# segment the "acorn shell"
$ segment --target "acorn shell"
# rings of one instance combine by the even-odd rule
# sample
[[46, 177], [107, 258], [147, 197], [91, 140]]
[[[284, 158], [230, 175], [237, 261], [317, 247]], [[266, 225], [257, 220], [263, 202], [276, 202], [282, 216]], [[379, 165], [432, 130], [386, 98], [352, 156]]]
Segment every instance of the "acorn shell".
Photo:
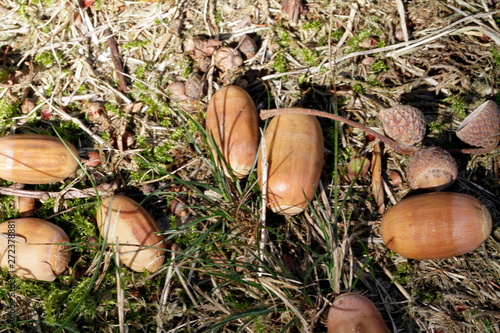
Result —
[[463, 120], [456, 132], [457, 136], [463, 141], [473, 146], [482, 147], [488, 147], [494, 145], [498, 145], [500, 138], [500, 109], [496, 103], [490, 100], [484, 103]]
[[434, 193], [428, 193], [404, 199], [389, 210], [384, 216], [381, 223], [381, 232], [383, 240], [388, 248], [405, 257], [413, 259], [443, 259], [465, 254], [474, 250], [479, 246], [489, 237], [492, 227], [492, 219], [488, 210], [480, 201], [469, 195], [456, 193], [438, 192]]
[[458, 175], [458, 168], [455, 159], [446, 151], [438, 147], [421, 147], [416, 153], [411, 156], [407, 171], [407, 177], [409, 184], [412, 189], [431, 189], [437, 191], [442, 190], [450, 186], [456, 179]]
[[235, 70], [243, 64], [243, 59], [239, 51], [230, 47], [221, 47], [215, 54], [215, 65], [221, 70], [225, 72], [227, 71], [231, 71]]
[[366, 297], [358, 294], [343, 294], [335, 299], [335, 300], [329, 311], [327, 323], [328, 333], [349, 333], [353, 332], [362, 333], [388, 333], [390, 332], [379, 311], [373, 302]]
[[[7, 221], [0, 224], [0, 233], [8, 237], [0, 236], [0, 263], [1, 267], [6, 267], [9, 271], [13, 271], [16, 276], [25, 279], [33, 279], [45, 281], [53, 281], [66, 269], [71, 257], [71, 251], [69, 246], [61, 244], [70, 242], [68, 237], [64, 230], [54, 224], [47, 221], [36, 218], [20, 218], [13, 220]], [[13, 258], [8, 255], [15, 255], [15, 260], [8, 260]], [[9, 239], [16, 240], [9, 243]], [[15, 267], [10, 267], [13, 262]], [[10, 237], [15, 234], [15, 238]]]
[[[152, 273], [159, 268], [164, 262], [165, 244], [163, 236], [157, 234], [160, 230], [153, 218], [147, 213], [143, 207], [133, 200], [127, 197], [119, 195], [115, 195], [102, 201], [98, 209], [96, 218], [101, 235], [107, 243], [114, 244], [117, 237], [120, 245], [119, 247], [120, 261], [128, 267], [135, 271], [140, 272], [146, 270]], [[111, 214], [109, 214], [110, 208], [112, 204]]]
[[[266, 146], [268, 167], [267, 190], [267, 205], [273, 212], [285, 215], [294, 215], [303, 211], [307, 205], [306, 197], [309, 202], [314, 198], [314, 189], [317, 189], [324, 161], [324, 146], [322, 130], [318, 121], [314, 116], [294, 114], [284, 114], [272, 119], [269, 123], [264, 136]], [[258, 170], [259, 185], [262, 190], [262, 153], [259, 153]]]
[[72, 175], [77, 169], [79, 165], [75, 157], [78, 158], [78, 153], [74, 146], [66, 142], [67, 148], [59, 138], [46, 135], [36, 134], [16, 134], [0, 138], [0, 178], [15, 182], [27, 184], [41, 184], [58, 182], [63, 180]]
[[422, 141], [424, 137], [426, 128], [425, 125], [425, 119], [423, 113], [417, 108], [406, 105], [399, 105], [393, 107], [381, 110], [379, 116], [383, 124], [384, 131], [388, 136], [404, 145], [409, 146], [414, 145]]
[[[259, 142], [259, 133], [258, 116], [255, 104], [249, 94], [243, 89], [237, 86], [229, 85], [217, 91], [213, 96], [209, 104], [206, 119], [206, 130], [209, 136], [213, 135], [215, 143], [237, 178], [242, 178], [249, 173], [254, 163], [257, 154]], [[217, 157], [215, 148], [211, 147], [213, 155]], [[224, 172], [229, 176], [230, 174], [224, 164]]]

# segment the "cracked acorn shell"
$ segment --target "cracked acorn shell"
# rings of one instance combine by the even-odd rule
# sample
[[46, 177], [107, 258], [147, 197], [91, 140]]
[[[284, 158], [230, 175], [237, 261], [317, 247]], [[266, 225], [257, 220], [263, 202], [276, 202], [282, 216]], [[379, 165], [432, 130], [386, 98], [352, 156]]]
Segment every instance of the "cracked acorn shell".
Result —
[[[235, 176], [240, 179], [248, 175], [254, 163], [257, 154], [259, 142], [259, 133], [258, 116], [256, 107], [250, 95], [243, 89], [237, 86], [229, 85], [217, 91], [213, 96], [209, 104], [206, 117], [206, 130], [209, 136], [213, 135], [214, 141], [227, 163], [232, 169]], [[224, 170], [227, 176], [230, 177], [230, 173], [224, 164]], [[211, 146], [212, 152], [216, 157], [216, 150]]]
[[341, 295], [335, 299], [329, 311], [327, 322], [328, 333], [349, 333], [353, 332], [366, 333], [388, 333], [390, 332], [375, 304], [368, 298], [358, 294], [350, 293]]
[[387, 135], [396, 141], [406, 146], [412, 146], [422, 141], [424, 137], [426, 128], [425, 125], [425, 121], [423, 113], [417, 108], [406, 105], [400, 105], [389, 108], [382, 109], [379, 114], [380, 120], [382, 121], [384, 130]]
[[428, 189], [436, 191], [442, 190], [448, 187], [456, 180], [458, 173], [458, 168], [455, 159], [446, 151], [438, 147], [422, 147], [412, 155], [407, 170], [407, 177], [409, 184], [412, 189]]
[[[66, 269], [71, 257], [70, 247], [61, 243], [70, 243], [69, 239], [64, 230], [54, 224], [44, 220], [36, 218], [20, 218], [0, 223], [0, 233], [7, 237], [0, 237], [0, 267], [6, 267], [9, 271], [13, 271], [15, 275], [23, 279], [33, 279], [45, 281], [53, 281]], [[14, 227], [9, 228], [9, 223], [14, 223]], [[11, 238], [12, 232], [15, 232], [15, 238]], [[14, 243], [7, 241], [10, 239], [16, 240]], [[15, 255], [14, 262], [10, 256]], [[10, 267], [13, 262], [15, 267]]]
[[[267, 153], [268, 172], [267, 183], [267, 205], [273, 212], [284, 215], [294, 215], [303, 211], [307, 205], [306, 197], [309, 202], [314, 198], [314, 189], [317, 189], [324, 161], [324, 146], [322, 130], [316, 117], [308, 115], [292, 114], [284, 114], [271, 119], [264, 135]], [[258, 169], [259, 186], [262, 190], [262, 147], [259, 154]]]
[[[109, 243], [114, 245], [117, 237], [120, 245], [119, 247], [120, 261], [128, 267], [137, 272], [141, 272], [145, 270], [152, 272], [156, 271], [163, 263], [165, 258], [164, 254], [166, 245], [163, 236], [156, 233], [160, 231], [156, 223], [143, 207], [133, 200], [127, 197], [119, 195], [115, 195], [102, 201], [100, 206], [97, 211], [97, 223], [102, 237]], [[112, 206], [110, 215], [110, 205]]]
[[381, 232], [384, 243], [390, 249], [404, 257], [412, 259], [445, 259], [471, 252], [481, 245], [490, 235], [492, 228], [492, 219], [488, 210], [480, 201], [473, 197], [465, 194], [441, 192], [433, 192], [419, 195], [405, 199], [394, 206], [383, 216], [381, 224]]
[[490, 100], [482, 104], [474, 111], [462, 121], [456, 132], [459, 139], [473, 146], [480, 147], [487, 147], [495, 145], [498, 145], [500, 138], [500, 109], [496, 103]]
[[0, 138], [0, 178], [15, 182], [27, 184], [43, 184], [61, 181], [72, 175], [77, 169], [79, 165], [76, 159], [79, 155], [74, 146], [67, 142], [68, 149], [59, 138], [46, 135], [36, 134], [16, 134]]

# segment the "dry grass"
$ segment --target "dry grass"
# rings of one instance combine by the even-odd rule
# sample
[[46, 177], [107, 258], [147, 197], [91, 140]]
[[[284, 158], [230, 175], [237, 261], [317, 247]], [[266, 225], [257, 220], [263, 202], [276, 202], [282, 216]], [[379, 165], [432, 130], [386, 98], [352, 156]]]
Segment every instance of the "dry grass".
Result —
[[[374, 301], [391, 329], [401, 332], [500, 332], [500, 254], [498, 150], [485, 156], [457, 156], [461, 175], [449, 191], [468, 193], [482, 200], [494, 217], [493, 235], [474, 253], [446, 260], [420, 261], [403, 258], [385, 248], [378, 231], [381, 217], [372, 196], [370, 174], [353, 183], [341, 175], [335, 180], [336, 160], [342, 168], [353, 157], [372, 154], [374, 143], [368, 143], [364, 133], [341, 125], [337, 148], [333, 122], [320, 120], [325, 134], [326, 164], [317, 198], [305, 213], [289, 219], [269, 213], [259, 225], [261, 199], [254, 175], [238, 184], [226, 179], [212, 167], [200, 125], [210, 96], [220, 87], [233, 82], [247, 88], [259, 109], [301, 106], [338, 113], [381, 132], [377, 114], [380, 108], [401, 103], [421, 108], [429, 126], [426, 143], [453, 149], [462, 145], [453, 134], [462, 118], [486, 99], [499, 99], [500, 33], [497, 26], [499, 6], [495, 0], [475, 2], [412, 0], [307, 1], [296, 25], [283, 18], [279, 1], [98, 1], [84, 10], [75, 0], [4, 1], [0, 6], [0, 98], [0, 129], [3, 134], [19, 132], [54, 132], [51, 125], [77, 148], [84, 159], [91, 150], [100, 152], [101, 166], [87, 168], [102, 194], [113, 192], [136, 196], [159, 222], [171, 244], [164, 267], [152, 275], [134, 273], [117, 265], [112, 254], [99, 247], [92, 212], [96, 199], [47, 198], [38, 204], [38, 215], [63, 226], [75, 243], [71, 269], [55, 284], [17, 281], [16, 298], [20, 332], [79, 332], [326, 332], [326, 313], [335, 296], [348, 290], [362, 293]], [[172, 82], [186, 81], [197, 65], [184, 49], [187, 40], [200, 35], [219, 39], [223, 45], [236, 45], [245, 33], [257, 41], [258, 53], [236, 71], [224, 74], [212, 66], [202, 75], [207, 81], [207, 94], [198, 100], [174, 102], [165, 88]], [[411, 192], [406, 184], [391, 186], [388, 170], [404, 171], [409, 159], [390, 150], [382, 151], [383, 176], [387, 184], [385, 202], [388, 207]], [[174, 217], [169, 208], [173, 198], [182, 198], [190, 208], [187, 217]], [[15, 331], [6, 322], [8, 308], [7, 297], [0, 292], [0, 332]], [[84, 189], [92, 186], [86, 175], [80, 171], [68, 188]], [[110, 48], [113, 44], [106, 31], [110, 32], [124, 69], [120, 74]], [[10, 196], [2, 198], [2, 218], [12, 217]], [[29, 190], [59, 192], [63, 188], [58, 184]], [[29, 74], [28, 63], [33, 63], [33, 78]], [[30, 99], [36, 107], [24, 108]], [[41, 117], [43, 112], [52, 114], [49, 119]]]

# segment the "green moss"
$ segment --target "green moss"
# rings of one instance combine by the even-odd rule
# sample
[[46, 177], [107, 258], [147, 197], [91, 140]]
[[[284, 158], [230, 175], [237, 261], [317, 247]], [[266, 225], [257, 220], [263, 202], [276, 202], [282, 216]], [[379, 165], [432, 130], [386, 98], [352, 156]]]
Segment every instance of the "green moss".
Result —
[[498, 50], [494, 49], [493, 48], [492, 53], [493, 59], [495, 62], [496, 67], [499, 68], [500, 68], [500, 54]]
[[358, 94], [364, 94], [365, 92], [365, 91], [362, 85], [358, 84], [352, 86], [353, 91]]
[[279, 53], [275, 58], [272, 67], [279, 73], [283, 73], [287, 71], [287, 61], [285, 57], [282, 53]]
[[305, 23], [302, 25], [302, 29], [306, 30], [310, 30], [319, 29], [323, 26], [323, 22], [319, 20], [312, 20], [314, 21], [309, 21]]
[[285, 48], [289, 47], [290, 43], [290, 37], [288, 32], [282, 29], [281, 28], [278, 32], [278, 39], [279, 37], [278, 44], [281, 46]]
[[15, 122], [12, 118], [19, 115], [20, 105], [18, 102], [14, 103], [10, 101], [8, 101], [6, 97], [5, 97], [0, 100], [0, 130], [3, 137], [6, 129], [11, 127]]
[[143, 47], [147, 45], [151, 42], [151, 39], [147, 39], [142, 41], [136, 40], [134, 40], [124, 44], [123, 47], [124, 49], [139, 48]]
[[298, 53], [300, 57], [300, 59], [304, 61], [307, 65], [312, 66], [317, 66], [319, 63], [319, 56], [318, 52], [315, 51], [310, 49], [300, 49]]
[[14, 69], [12, 68], [8, 68], [0, 70], [0, 81], [1, 83], [5, 83], [10, 79], [12, 74], [14, 71]]
[[443, 125], [435, 122], [432, 122], [428, 124], [430, 133], [431, 132], [434, 132], [441, 133], [443, 129]]
[[[56, 64], [57, 64], [56, 57], [57, 55], [57, 59], [61, 65], [65, 65], [66, 61], [64, 60], [63, 55], [61, 51], [56, 51], [54, 56], [54, 52], [50, 51], [47, 51], [40, 54], [35, 55], [34, 62], [38, 65], [46, 67], [50, 67]], [[51, 31], [47, 32], [48, 33]]]
[[455, 114], [461, 119], [464, 119], [466, 116], [467, 106], [465, 102], [463, 97], [460, 96], [456, 97], [452, 96], [444, 99], [442, 100], [444, 101], [451, 104], [451, 108], [453, 109]]
[[388, 66], [384, 61], [380, 60], [373, 63], [372, 68], [375, 71], [384, 71], [388, 69]]
[[368, 38], [372, 35], [372, 30], [371, 28], [367, 28], [360, 31], [351, 38], [347, 43], [348, 46], [352, 48], [357, 49], [359, 48], [359, 43]]

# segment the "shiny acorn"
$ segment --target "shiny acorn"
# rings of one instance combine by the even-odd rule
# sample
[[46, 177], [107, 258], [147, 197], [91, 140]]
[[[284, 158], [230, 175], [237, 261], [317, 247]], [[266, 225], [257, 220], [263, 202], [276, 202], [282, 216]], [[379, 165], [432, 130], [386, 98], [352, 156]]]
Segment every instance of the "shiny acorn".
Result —
[[490, 235], [492, 228], [492, 219], [488, 210], [480, 201], [473, 197], [465, 194], [440, 192], [433, 192], [419, 195], [404, 199], [386, 212], [382, 219], [381, 226], [381, 235], [386, 246], [390, 249], [404, 257], [412, 259], [445, 259], [471, 252], [481, 245]]
[[135, 271], [140, 272], [146, 270], [149, 272], [154, 272], [163, 264], [165, 257], [165, 247], [164, 236], [156, 234], [160, 231], [156, 223], [143, 207], [133, 200], [127, 197], [119, 195], [115, 195], [102, 201], [100, 206], [97, 211], [97, 222], [101, 235], [108, 244], [115, 244], [117, 237], [120, 245], [119, 247], [120, 261], [128, 267]]
[[[71, 258], [71, 252], [68, 245], [64, 245], [64, 243], [70, 243], [69, 239], [65, 231], [56, 225], [44, 220], [36, 218], [21, 218], [7, 221], [0, 224], [0, 232], [2, 235], [0, 238], [0, 266], [5, 267], [19, 277], [23, 279], [33, 279], [45, 281], [54, 281], [67, 267]], [[15, 242], [8, 242], [12, 240]]]
[[[307, 201], [312, 201], [314, 197], [314, 190], [318, 188], [320, 177], [324, 162], [324, 144], [322, 130], [316, 117], [307, 115], [295, 114], [283, 114], [272, 119], [269, 123], [264, 136], [266, 146], [268, 167], [267, 184], [267, 206], [275, 213], [286, 215], [294, 215], [303, 211], [307, 205]], [[258, 170], [259, 185], [262, 190], [262, 148], [259, 153]]]
[[353, 332], [366, 333], [388, 333], [390, 332], [379, 311], [373, 302], [366, 297], [358, 294], [344, 294], [336, 298], [328, 313], [327, 325], [328, 333], [349, 333]]
[[73, 174], [77, 169], [79, 165], [77, 161], [78, 157], [78, 153], [74, 146], [67, 142], [63, 143], [59, 138], [46, 135], [36, 134], [16, 134], [0, 138], [0, 178], [10, 181], [27, 184], [41, 184], [52, 183], [62, 181]]
[[[254, 163], [257, 154], [259, 142], [259, 135], [258, 116], [254, 102], [248, 93], [243, 89], [237, 86], [229, 85], [217, 91], [213, 96], [209, 104], [206, 117], [206, 130], [208, 135], [212, 136], [219, 150], [237, 178], [243, 178], [249, 173]], [[215, 148], [211, 147], [212, 152], [217, 160], [217, 156]], [[229, 176], [230, 174], [224, 165], [225, 174]]]

